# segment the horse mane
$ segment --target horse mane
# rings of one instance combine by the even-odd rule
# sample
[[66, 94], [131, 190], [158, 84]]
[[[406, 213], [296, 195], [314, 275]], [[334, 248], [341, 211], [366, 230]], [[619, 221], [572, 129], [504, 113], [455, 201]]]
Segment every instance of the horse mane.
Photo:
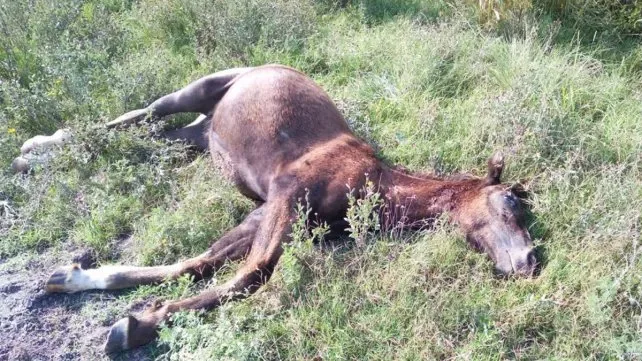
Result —
[[467, 180], [477, 179], [479, 178], [467, 173], [457, 173], [450, 175], [440, 175], [433, 173], [428, 172], [414, 171], [407, 168], [401, 165], [388, 165], [392, 171], [408, 176], [424, 180], [431, 180], [454, 181], [458, 181]]

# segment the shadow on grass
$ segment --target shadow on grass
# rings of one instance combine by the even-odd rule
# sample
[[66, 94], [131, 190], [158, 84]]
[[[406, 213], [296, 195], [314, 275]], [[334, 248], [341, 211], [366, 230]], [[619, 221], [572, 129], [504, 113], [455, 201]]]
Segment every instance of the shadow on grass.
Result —
[[547, 249], [545, 246], [547, 236], [548, 238], [549, 231], [545, 224], [538, 221], [538, 217], [533, 213], [531, 207], [527, 204], [525, 208], [527, 228], [533, 240], [539, 240], [540, 242], [535, 244], [535, 248], [534, 251], [537, 262], [537, 264], [532, 277], [538, 277], [549, 262]]

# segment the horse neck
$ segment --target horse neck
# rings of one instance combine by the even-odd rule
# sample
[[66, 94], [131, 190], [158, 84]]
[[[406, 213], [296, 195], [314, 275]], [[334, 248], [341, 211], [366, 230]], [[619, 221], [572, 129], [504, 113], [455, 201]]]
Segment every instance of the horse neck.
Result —
[[387, 211], [385, 223], [394, 224], [401, 222], [407, 225], [421, 226], [424, 222], [434, 219], [446, 212], [455, 217], [460, 207], [464, 206], [474, 191], [480, 187], [484, 180], [478, 178], [448, 179], [402, 172], [394, 169], [387, 169], [380, 183], [380, 188], [386, 191]]

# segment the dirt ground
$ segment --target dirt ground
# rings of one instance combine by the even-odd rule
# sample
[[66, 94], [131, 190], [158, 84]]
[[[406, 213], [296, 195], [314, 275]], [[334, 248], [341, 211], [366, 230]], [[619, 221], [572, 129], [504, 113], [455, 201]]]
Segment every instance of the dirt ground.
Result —
[[20, 256], [0, 261], [0, 361], [53, 360], [152, 360], [159, 350], [153, 345], [122, 354], [109, 356], [104, 353], [102, 347], [110, 327], [114, 322], [131, 312], [135, 313], [145, 306], [144, 302], [129, 304], [120, 297], [124, 293], [104, 292], [99, 291], [74, 294], [45, 294], [43, 290], [48, 277], [56, 267], [74, 261], [87, 262], [85, 255], [69, 252], [48, 250], [38, 255]]

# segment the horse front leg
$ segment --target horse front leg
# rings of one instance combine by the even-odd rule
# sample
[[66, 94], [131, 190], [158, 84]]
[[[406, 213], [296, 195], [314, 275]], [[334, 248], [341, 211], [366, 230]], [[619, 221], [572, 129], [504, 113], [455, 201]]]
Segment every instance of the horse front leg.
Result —
[[171, 265], [148, 267], [122, 266], [123, 265], [106, 266], [95, 269], [82, 269], [78, 264], [59, 268], [50, 277], [46, 284], [46, 291], [50, 293], [62, 292], [69, 293], [93, 289], [100, 289], [109, 290], [133, 287], [137, 285], [159, 283], [165, 280], [177, 278], [184, 274], [190, 274], [197, 280], [211, 275], [228, 261], [240, 260], [249, 253], [256, 232], [263, 217], [263, 207], [259, 207], [248, 215], [245, 220], [214, 243], [208, 251], [196, 257]]
[[164, 304], [156, 303], [137, 317], [129, 316], [115, 323], [110, 330], [104, 350], [109, 353], [125, 350], [140, 346], [153, 341], [157, 336], [157, 330], [160, 323], [169, 319], [172, 313], [184, 310], [210, 310], [228, 301], [244, 298], [258, 290], [264, 283], [268, 281], [282, 253], [282, 242], [288, 239], [291, 228], [291, 221], [294, 206], [288, 202], [282, 201], [275, 201], [267, 207], [265, 216], [252, 243], [252, 248], [245, 264], [231, 280], [220, 286], [203, 292], [196, 296]]

